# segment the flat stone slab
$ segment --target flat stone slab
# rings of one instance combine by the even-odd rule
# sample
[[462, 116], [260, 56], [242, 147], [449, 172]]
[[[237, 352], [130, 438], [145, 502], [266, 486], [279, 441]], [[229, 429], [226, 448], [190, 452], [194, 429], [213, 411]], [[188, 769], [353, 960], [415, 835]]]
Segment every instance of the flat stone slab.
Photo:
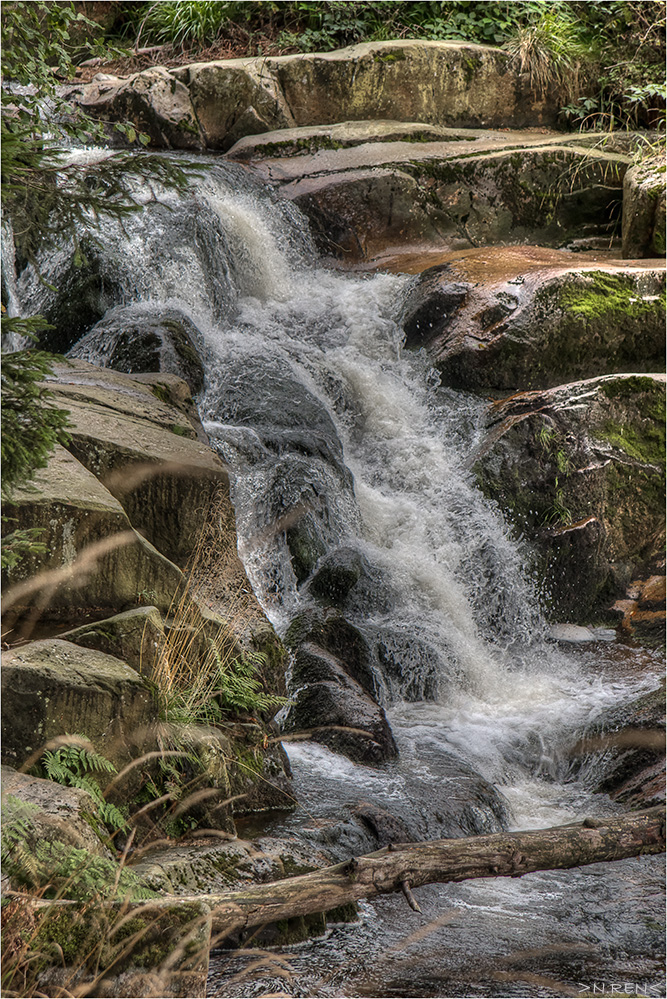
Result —
[[60, 638], [86, 648], [96, 649], [121, 660], [143, 675], [150, 677], [156, 657], [165, 640], [165, 635], [162, 617], [156, 607], [138, 607], [122, 613], [72, 630], [61, 634]]

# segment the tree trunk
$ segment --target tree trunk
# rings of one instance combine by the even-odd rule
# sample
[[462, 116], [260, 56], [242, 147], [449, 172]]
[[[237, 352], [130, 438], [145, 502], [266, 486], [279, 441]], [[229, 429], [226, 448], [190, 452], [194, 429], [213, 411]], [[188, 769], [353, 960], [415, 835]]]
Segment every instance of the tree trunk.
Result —
[[663, 808], [653, 808], [641, 813], [632, 813], [601, 819], [586, 819], [583, 823], [525, 832], [504, 833], [391, 846], [374, 853], [305, 875], [208, 896], [168, 896], [149, 905], [170, 906], [205, 901], [211, 907], [213, 916], [213, 935], [219, 938], [237, 930], [328, 910], [375, 895], [402, 890], [411, 905], [411, 889], [433, 882], [460, 882], [468, 879], [507, 876], [517, 877], [538, 870], [561, 869], [663, 852], [665, 848], [665, 818]]

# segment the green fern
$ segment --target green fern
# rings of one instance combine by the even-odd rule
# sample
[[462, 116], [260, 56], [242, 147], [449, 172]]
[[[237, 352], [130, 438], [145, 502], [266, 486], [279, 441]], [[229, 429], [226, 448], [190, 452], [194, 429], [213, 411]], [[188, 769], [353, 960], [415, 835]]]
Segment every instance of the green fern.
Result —
[[4, 797], [1, 812], [2, 829], [0, 839], [0, 859], [3, 872], [23, 883], [33, 884], [38, 877], [39, 865], [36, 857], [26, 846], [26, 841], [35, 836], [35, 825], [32, 818], [40, 811], [37, 805], [29, 803], [8, 794]]
[[262, 653], [244, 652], [230, 664], [224, 662], [216, 646], [214, 644], [211, 650], [218, 666], [218, 677], [219, 687], [216, 691], [216, 697], [221, 710], [242, 711], [252, 713], [263, 712], [283, 704], [285, 700], [282, 696], [265, 693], [260, 679], [256, 675], [259, 668], [265, 661], [265, 657]]
[[[98, 784], [92, 775], [96, 773], [116, 774], [116, 768], [106, 757], [78, 744], [64, 745], [55, 751], [45, 751], [38, 766], [39, 775], [67, 787], [74, 787], [87, 792], [94, 800], [98, 818], [110, 832], [115, 832], [127, 829], [128, 825], [125, 817], [117, 806], [105, 800]], [[83, 736], [72, 736], [73, 739], [82, 740]]]

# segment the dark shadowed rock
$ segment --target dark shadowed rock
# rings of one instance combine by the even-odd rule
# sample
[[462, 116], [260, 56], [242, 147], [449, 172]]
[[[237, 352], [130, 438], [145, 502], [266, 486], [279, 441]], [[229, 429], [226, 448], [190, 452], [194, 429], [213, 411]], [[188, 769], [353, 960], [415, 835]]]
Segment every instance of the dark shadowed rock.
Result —
[[[308, 610], [293, 620], [285, 636], [284, 640], [287, 647], [296, 652], [308, 643], [318, 647], [335, 657], [341, 667], [352, 678], [371, 696], [377, 696], [377, 683], [374, 667], [374, 658], [372, 650], [366, 638], [338, 612], [334, 610]], [[294, 682], [299, 683], [299, 666], [294, 666]]]
[[615, 598], [623, 595], [638, 568], [660, 563], [663, 557], [665, 466], [664, 443], [664, 376], [619, 375], [587, 380], [541, 392], [519, 393], [488, 408], [487, 431], [473, 466], [482, 490], [499, 504], [520, 532], [534, 543], [545, 598], [559, 618], [584, 623], [607, 609]]
[[75, 344], [68, 356], [131, 374], [136, 373], [167, 372], [182, 377], [193, 392], [200, 392], [204, 383], [204, 369], [195, 345], [202, 339], [199, 331], [187, 316], [175, 309], [157, 311], [139, 307], [120, 307], [111, 311]]
[[309, 643], [297, 652], [294, 672], [302, 681], [301, 687], [293, 677], [294, 693], [281, 727], [287, 734], [300, 732], [357, 762], [375, 764], [396, 757], [398, 752], [383, 709], [368, 696], [360, 685], [347, 674], [335, 656]]

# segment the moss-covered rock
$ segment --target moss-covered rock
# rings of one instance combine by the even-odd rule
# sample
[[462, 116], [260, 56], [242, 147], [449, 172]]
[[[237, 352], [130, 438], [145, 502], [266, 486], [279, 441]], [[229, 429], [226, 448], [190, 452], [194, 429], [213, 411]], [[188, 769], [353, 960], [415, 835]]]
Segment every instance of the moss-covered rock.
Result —
[[623, 245], [623, 254], [624, 258], [665, 257], [666, 173], [664, 157], [656, 157], [641, 163], [629, 170], [624, 178], [622, 231]]
[[45, 909], [40, 915], [33, 942], [43, 960], [50, 960], [53, 965], [39, 974], [38, 983], [44, 995], [58, 994], [67, 984], [86, 992], [92, 987], [99, 997], [129, 997], [162, 996], [166, 999], [188, 999], [205, 996], [211, 938], [211, 919], [209, 906], [203, 901], [171, 906], [147, 902], [128, 917], [120, 904], [115, 907], [88, 906]]
[[597, 264], [575, 262], [572, 254], [529, 247], [453, 253], [449, 260], [423, 273], [412, 286], [404, 304], [403, 322], [408, 346], [427, 347], [447, 385], [474, 390], [506, 390], [550, 387], [568, 381], [611, 372], [664, 370], [665, 271], [656, 267], [628, 266], [619, 261], [605, 260]]
[[622, 595], [639, 568], [654, 565], [661, 561], [664, 538], [665, 447], [664, 434], [664, 377], [622, 375], [593, 379], [541, 392], [519, 393], [490, 407], [486, 433], [473, 468], [484, 493], [495, 499], [517, 528], [535, 546], [537, 574], [552, 616], [583, 623], [604, 615], [614, 599]]
[[20, 767], [53, 738], [67, 734], [80, 734], [90, 739], [97, 751], [108, 757], [113, 763], [123, 765], [141, 752], [149, 729], [157, 722], [157, 705], [152, 692], [135, 670], [114, 657], [58, 639], [51, 639], [29, 643], [2, 655], [2, 760], [9, 766]]

